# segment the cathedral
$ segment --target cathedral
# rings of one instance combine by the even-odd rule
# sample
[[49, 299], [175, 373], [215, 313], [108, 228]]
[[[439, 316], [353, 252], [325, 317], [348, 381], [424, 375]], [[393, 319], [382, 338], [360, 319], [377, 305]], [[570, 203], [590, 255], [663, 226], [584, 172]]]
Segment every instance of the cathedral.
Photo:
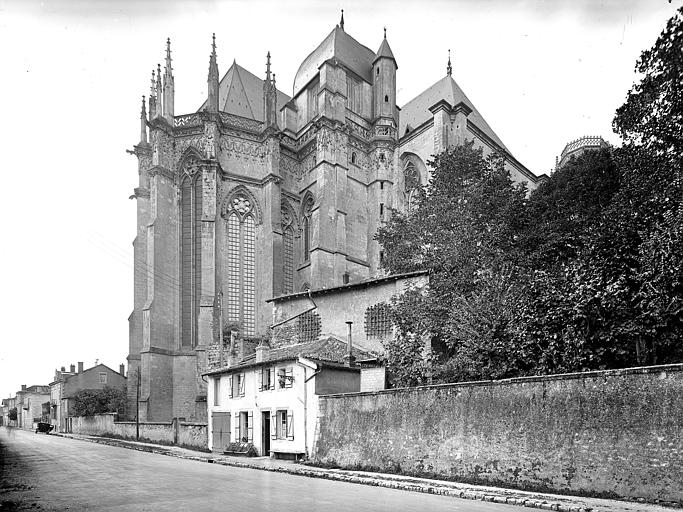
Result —
[[140, 139], [133, 152], [137, 155], [139, 182], [132, 197], [137, 201], [137, 231], [134, 243], [134, 309], [129, 318], [129, 376], [139, 375], [139, 390], [130, 378], [128, 415], [133, 418], [137, 406], [142, 421], [168, 421], [175, 416], [191, 421], [206, 421], [206, 383], [203, 378], [210, 346], [228, 329], [246, 338], [266, 335], [273, 320], [272, 298], [366, 281], [382, 276], [382, 250], [373, 236], [393, 210], [409, 210], [413, 197], [430, 178], [426, 161], [449, 146], [472, 140], [486, 152], [501, 152], [512, 179], [534, 189], [540, 179], [514, 158], [453, 79], [450, 58], [445, 76], [403, 106], [396, 105], [398, 63], [385, 34], [373, 52], [345, 31], [343, 19], [299, 65], [290, 95], [278, 90], [268, 54], [262, 79], [234, 62], [221, 79], [218, 69], [215, 36], [210, 53], [206, 96], [196, 112], [177, 114], [174, 110], [174, 79], [170, 45], [167, 41], [165, 67], [152, 72], [152, 87], [147, 103], [143, 97], [140, 121]]

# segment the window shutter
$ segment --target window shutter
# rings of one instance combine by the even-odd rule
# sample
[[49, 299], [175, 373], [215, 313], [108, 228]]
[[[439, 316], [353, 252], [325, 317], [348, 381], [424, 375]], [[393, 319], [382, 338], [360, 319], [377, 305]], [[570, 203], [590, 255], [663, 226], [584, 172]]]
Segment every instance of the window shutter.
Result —
[[240, 414], [241, 413], [237, 412], [234, 414], [235, 422], [235, 442], [239, 442], [241, 441], [240, 422]]
[[233, 376], [229, 376], [228, 382], [229, 386], [229, 397], [232, 398], [234, 397], [233, 384]]
[[272, 366], [269, 370], [270, 374], [270, 378], [269, 385], [270, 385], [269, 389], [274, 390], [275, 388], [275, 368], [273, 367]]
[[248, 414], [247, 434], [248, 442], [253, 442], [253, 413], [251, 410]]
[[287, 411], [287, 439], [290, 440], [294, 440], [293, 419], [293, 412], [291, 411]]
[[261, 369], [257, 372], [258, 376], [258, 389], [259, 391], [263, 391], [264, 388], [263, 383], [263, 369]]
[[270, 417], [271, 423], [271, 440], [276, 440], [277, 438], [277, 411], [273, 410]]
[[239, 375], [239, 395], [244, 397], [245, 393], [245, 373], [244, 375], [243, 373]]
[[286, 375], [285, 386], [287, 388], [291, 388], [293, 385], [293, 369], [289, 368], [291, 369], [286, 370], [285, 375]]

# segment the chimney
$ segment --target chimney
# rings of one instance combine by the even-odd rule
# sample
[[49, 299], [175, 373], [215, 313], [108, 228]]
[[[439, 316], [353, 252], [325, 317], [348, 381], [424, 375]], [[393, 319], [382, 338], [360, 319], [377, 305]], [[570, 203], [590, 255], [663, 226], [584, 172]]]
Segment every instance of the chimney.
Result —
[[27, 386], [24, 384], [21, 385], [21, 390], [24, 391], [26, 391]]
[[123, 376], [125, 376], [125, 368], [124, 364], [120, 364], [119, 369], [119, 373]]
[[353, 356], [352, 335], [352, 327], [353, 321], [347, 321], [346, 323], [348, 327], [347, 344], [348, 354], [343, 358], [348, 360], [346, 361], [347, 366], [351, 367], [355, 366], [355, 357]]
[[75, 373], [75, 365], [71, 364], [70, 367], [70, 373]]
[[270, 348], [268, 344], [268, 340], [263, 339], [256, 348], [255, 353], [255, 360], [257, 364], [263, 362], [268, 361]]
[[62, 366], [60, 370], [61, 372], [65, 372], [65, 366]]
[[79, 374], [83, 372], [83, 362], [78, 362], [78, 372]]

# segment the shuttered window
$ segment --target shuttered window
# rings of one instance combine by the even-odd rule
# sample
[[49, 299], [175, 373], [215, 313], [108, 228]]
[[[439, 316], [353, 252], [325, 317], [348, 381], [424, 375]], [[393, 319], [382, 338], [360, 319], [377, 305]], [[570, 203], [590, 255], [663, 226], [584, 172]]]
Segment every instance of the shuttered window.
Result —
[[277, 410], [275, 417], [275, 428], [274, 430], [275, 434], [274, 438], [284, 440], [294, 440], [294, 434], [293, 411], [289, 410]]

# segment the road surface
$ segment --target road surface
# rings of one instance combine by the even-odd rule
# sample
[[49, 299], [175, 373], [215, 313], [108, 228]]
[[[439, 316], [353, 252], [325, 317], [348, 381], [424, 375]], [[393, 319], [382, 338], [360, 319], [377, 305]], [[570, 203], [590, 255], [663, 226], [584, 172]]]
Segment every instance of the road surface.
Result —
[[430, 511], [513, 512], [521, 507], [460, 499], [272, 472], [217, 465], [54, 436], [15, 429], [11, 435], [4, 428], [0, 428], [0, 512], [20, 510], [74, 511], [86, 510], [119, 511], [257, 511], [298, 512], [319, 510], [324, 512], [347, 511]]

